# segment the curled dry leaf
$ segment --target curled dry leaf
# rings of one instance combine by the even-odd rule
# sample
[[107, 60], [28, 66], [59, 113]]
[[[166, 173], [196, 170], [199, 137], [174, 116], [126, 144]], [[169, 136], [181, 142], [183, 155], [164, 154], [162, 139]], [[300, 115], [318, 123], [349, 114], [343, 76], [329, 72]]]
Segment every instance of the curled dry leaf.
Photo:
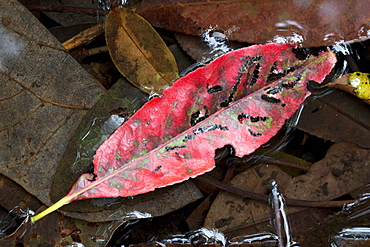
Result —
[[203, 68], [198, 69], [177, 81], [173, 86], [163, 91], [163, 96], [149, 101], [100, 146], [94, 158], [94, 176], [86, 173], [80, 177], [67, 195], [47, 210], [32, 218], [33, 222], [47, 214], [72, 201], [90, 198], [119, 197], [132, 196], [177, 183], [202, 174], [213, 169], [215, 150], [230, 143], [235, 149], [236, 155], [240, 157], [252, 152], [275, 135], [289, 117], [292, 116], [309, 94], [306, 85], [311, 79], [320, 83], [331, 70], [336, 62], [335, 54], [329, 51], [324, 52], [317, 56], [311, 56], [304, 60], [299, 60], [296, 56], [298, 51], [294, 45], [284, 44], [268, 44], [245, 48], [230, 52], [218, 58]]
[[[246, 171], [236, 176], [229, 184], [234, 186], [249, 191], [265, 194], [269, 191], [268, 185], [271, 181], [275, 181], [279, 184], [280, 190], [285, 198], [302, 200], [323, 201], [335, 199], [348, 193], [370, 182], [370, 171], [367, 167], [367, 163], [370, 157], [370, 150], [361, 148], [354, 144], [349, 142], [340, 142], [333, 145], [327, 153], [324, 159], [312, 165], [307, 173], [293, 178], [278, 167], [274, 165], [269, 165], [261, 164]], [[235, 195], [228, 192], [222, 192], [215, 200], [210, 209], [205, 222], [205, 227], [210, 228], [217, 228], [222, 231], [243, 225], [247, 225], [259, 222], [270, 218], [273, 214], [271, 206], [264, 202], [257, 201]], [[298, 207], [286, 206], [286, 213], [293, 213], [303, 209]]]
[[107, 17], [105, 30], [106, 40], [110, 55], [118, 70], [135, 86], [148, 93], [159, 93], [165, 88], [171, 85], [178, 75], [178, 68], [174, 57], [164, 42], [159, 35], [147, 21], [129, 9], [121, 7], [110, 11]]
[[369, 38], [369, 30], [370, 22], [366, 10], [370, 8], [370, 1], [356, 0], [289, 1], [283, 1], [263, 0], [257, 1], [241, 0], [237, 1], [231, 0], [213, 1], [203, 0], [199, 1], [187, 0], [176, 1], [170, 0], [144, 0], [135, 6], [136, 12], [145, 18], [154, 26], [178, 32], [199, 36], [201, 32], [212, 26], [217, 26], [223, 30], [231, 32], [230, 40], [252, 43], [265, 43], [269, 41], [280, 41], [301, 43], [304, 47], [321, 46], [327, 46], [340, 42], [351, 43], [365, 40]]
[[370, 104], [370, 74], [366, 73], [358, 72], [353, 72], [355, 73], [350, 73], [342, 76], [333, 82], [325, 85], [326, 86], [331, 86], [335, 87], [352, 94], [363, 100], [365, 103]]

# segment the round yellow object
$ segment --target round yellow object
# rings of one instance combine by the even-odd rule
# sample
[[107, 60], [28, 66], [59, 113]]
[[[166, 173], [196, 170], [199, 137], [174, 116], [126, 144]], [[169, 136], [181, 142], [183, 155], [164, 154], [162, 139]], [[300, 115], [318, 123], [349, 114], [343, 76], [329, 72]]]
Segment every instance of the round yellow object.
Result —
[[362, 99], [369, 100], [370, 98], [370, 75], [369, 73], [355, 72], [350, 75], [349, 80], [350, 85], [356, 88], [354, 91], [358, 97]]

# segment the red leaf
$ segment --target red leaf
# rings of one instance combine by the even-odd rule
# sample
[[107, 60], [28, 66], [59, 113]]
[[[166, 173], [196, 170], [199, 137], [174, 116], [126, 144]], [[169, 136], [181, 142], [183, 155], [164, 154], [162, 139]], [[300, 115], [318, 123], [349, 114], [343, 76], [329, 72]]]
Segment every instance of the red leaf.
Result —
[[[297, 59], [292, 51], [293, 45], [268, 44], [263, 46], [254, 46], [231, 52], [217, 59], [205, 67], [198, 69], [177, 81], [173, 86], [164, 91], [162, 97], [151, 100], [122, 126], [98, 149], [94, 158], [96, 181], [90, 183], [91, 175], [83, 174], [68, 194], [73, 194], [88, 186], [94, 185], [92, 189], [80, 195], [77, 199], [105, 197], [132, 196], [186, 180], [214, 169], [214, 150], [230, 143], [235, 149], [236, 155], [241, 157], [252, 152], [275, 135], [287, 119], [294, 113], [309, 94], [305, 86], [308, 80], [322, 81], [335, 62], [335, 57], [331, 52], [322, 53], [319, 57], [301, 61]], [[296, 70], [281, 80], [277, 81], [258, 91], [257, 90], [267, 85], [270, 71], [272, 69], [271, 77], [285, 70], [293, 70], [296, 65]], [[249, 94], [248, 98], [242, 98]]]
[[253, 46], [230, 52], [216, 59], [205, 67], [198, 69], [175, 82], [173, 86], [163, 91], [163, 96], [149, 101], [100, 146], [94, 158], [95, 181], [91, 182], [92, 176], [86, 173], [81, 176], [63, 201], [65, 203], [80, 199], [104, 197], [132, 196], [177, 183], [202, 174], [213, 169], [215, 149], [231, 144], [240, 157], [251, 153], [274, 136], [284, 123], [299, 107], [309, 93], [306, 88], [306, 84], [310, 79], [320, 83], [331, 70], [336, 61], [335, 55], [329, 51], [321, 53], [318, 57], [311, 56], [305, 60], [299, 60], [295, 55], [295, 46], [287, 44], [268, 44]]

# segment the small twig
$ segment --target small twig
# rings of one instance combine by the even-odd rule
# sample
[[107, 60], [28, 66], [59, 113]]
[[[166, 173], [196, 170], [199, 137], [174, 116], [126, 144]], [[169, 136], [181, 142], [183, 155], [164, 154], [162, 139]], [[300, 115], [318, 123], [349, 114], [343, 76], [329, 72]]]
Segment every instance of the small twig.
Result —
[[351, 55], [344, 55], [344, 56], [348, 63], [352, 71], [355, 72], [360, 71], [360, 70], [355, 61]]
[[81, 53], [83, 53], [83, 55], [87, 56], [91, 56], [103, 53], [108, 52], [108, 47], [106, 46], [100, 46], [102, 47], [97, 47], [85, 50]]
[[279, 247], [283, 247], [284, 246], [283, 241], [281, 223], [281, 212], [280, 205], [278, 197], [279, 192], [278, 191], [278, 185], [275, 180], [271, 183], [272, 201], [272, 205], [274, 210], [275, 220], [275, 226], [276, 234], [278, 237], [278, 245]]
[[[208, 183], [231, 193], [239, 195], [243, 197], [268, 202], [269, 200], [269, 196], [253, 192], [248, 191], [232, 186], [228, 184], [225, 184], [208, 176], [204, 175], [196, 178], [199, 180]], [[285, 201], [287, 205], [295, 206], [308, 207], [342, 207], [347, 204], [355, 202], [355, 200], [337, 201], [311, 201], [291, 199], [286, 198]]]
[[260, 155], [251, 155], [248, 160], [249, 161], [254, 160], [258, 160], [258, 161], [267, 163], [281, 165], [294, 168], [300, 169], [304, 171], [308, 171], [309, 170], [309, 166], [297, 163], [284, 160]]
[[104, 24], [98, 24], [96, 25], [85, 30], [84, 30], [73, 37], [66, 41], [62, 43], [63, 47], [67, 50], [70, 50], [77, 47], [81, 45], [85, 45], [89, 43], [95, 39], [98, 36], [104, 32]]

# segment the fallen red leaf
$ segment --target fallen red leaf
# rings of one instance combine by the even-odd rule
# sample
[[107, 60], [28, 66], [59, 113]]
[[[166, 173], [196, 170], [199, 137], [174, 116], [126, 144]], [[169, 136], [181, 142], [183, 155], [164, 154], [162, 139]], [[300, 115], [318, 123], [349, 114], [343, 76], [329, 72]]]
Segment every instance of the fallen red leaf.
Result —
[[287, 119], [295, 112], [310, 93], [306, 88], [307, 81], [313, 80], [320, 83], [331, 70], [336, 61], [335, 54], [329, 51], [301, 60], [296, 57], [296, 49], [294, 45], [284, 44], [268, 44], [249, 47], [230, 52], [216, 59], [205, 67], [198, 69], [175, 82], [173, 86], [163, 91], [163, 96], [147, 103], [126, 122], [99, 147], [94, 158], [94, 168], [95, 178], [90, 174], [84, 174], [80, 177], [66, 197], [57, 202], [59, 207], [74, 200], [105, 197], [132, 196], [177, 183], [202, 174], [213, 169], [215, 150], [229, 144], [233, 146], [237, 156], [243, 156], [251, 153], [277, 133]]

